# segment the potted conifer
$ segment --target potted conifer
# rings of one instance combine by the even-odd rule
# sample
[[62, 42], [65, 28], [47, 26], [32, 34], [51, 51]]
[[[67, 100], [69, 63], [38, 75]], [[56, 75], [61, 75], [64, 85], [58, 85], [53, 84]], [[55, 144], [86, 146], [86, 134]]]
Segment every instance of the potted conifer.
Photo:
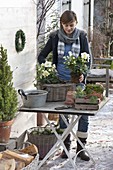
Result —
[[[3, 143], [7, 143], [10, 137], [11, 126], [13, 122], [17, 108], [18, 104], [17, 93], [13, 85], [12, 78], [13, 80], [12, 74], [13, 72], [11, 70], [10, 65], [8, 65], [7, 52], [8, 51], [1, 46], [0, 49], [0, 142]], [[4, 127], [5, 125], [5, 129]]]

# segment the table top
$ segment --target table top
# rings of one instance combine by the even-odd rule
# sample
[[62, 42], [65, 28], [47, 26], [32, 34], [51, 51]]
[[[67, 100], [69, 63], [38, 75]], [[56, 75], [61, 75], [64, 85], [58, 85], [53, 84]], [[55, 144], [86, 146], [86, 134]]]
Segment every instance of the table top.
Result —
[[36, 108], [29, 108], [21, 106], [18, 110], [21, 112], [37, 112], [42, 113], [40, 112], [47, 113], [53, 113], [51, 114], [55, 113], [60, 114], [64, 114], [79, 115], [86, 115], [93, 116], [106, 104], [109, 100], [109, 98], [105, 98], [100, 104], [99, 106], [99, 110], [76, 110], [75, 108], [71, 107], [72, 108], [62, 109], [57, 110], [54, 108], [65, 106], [67, 106], [63, 103], [65, 102], [46, 102], [46, 104], [44, 106]]

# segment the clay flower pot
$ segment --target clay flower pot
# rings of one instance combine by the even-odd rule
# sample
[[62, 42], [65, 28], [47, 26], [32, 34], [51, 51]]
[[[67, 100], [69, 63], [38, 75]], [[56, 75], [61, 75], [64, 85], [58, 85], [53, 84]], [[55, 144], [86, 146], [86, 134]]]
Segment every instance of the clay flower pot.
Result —
[[11, 127], [13, 123], [14, 120], [12, 120], [8, 121], [0, 122], [0, 143], [8, 143], [10, 137]]

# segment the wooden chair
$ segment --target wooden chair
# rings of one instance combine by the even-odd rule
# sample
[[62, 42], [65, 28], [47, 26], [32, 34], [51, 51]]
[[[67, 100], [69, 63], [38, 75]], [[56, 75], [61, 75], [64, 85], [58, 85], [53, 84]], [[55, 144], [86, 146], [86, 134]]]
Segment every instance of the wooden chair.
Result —
[[94, 63], [93, 61], [92, 67], [89, 73], [88, 74], [87, 79], [87, 83], [93, 83], [100, 82], [105, 83], [106, 91], [106, 97], [108, 97], [109, 91], [109, 83], [113, 83], [113, 70], [110, 69], [110, 65], [108, 64], [100, 64], [102, 63], [98, 64], [95, 64], [95, 61], [101, 61], [99, 62], [108, 61], [113, 61], [113, 58], [94, 58]]

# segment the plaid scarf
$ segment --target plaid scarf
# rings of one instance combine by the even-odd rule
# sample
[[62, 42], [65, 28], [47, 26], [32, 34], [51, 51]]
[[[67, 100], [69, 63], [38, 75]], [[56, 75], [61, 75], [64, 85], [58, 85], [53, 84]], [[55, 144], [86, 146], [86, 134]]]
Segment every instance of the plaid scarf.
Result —
[[[74, 43], [73, 42], [71, 51], [73, 55], [74, 56], [77, 58], [78, 57], [80, 52], [80, 41], [78, 41], [79, 43], [75, 44], [77, 43]], [[64, 55], [65, 47], [65, 43], [60, 41], [58, 41], [58, 48], [57, 49], [58, 53], [58, 57], [63, 57]]]
[[59, 30], [58, 35], [59, 38], [57, 52], [58, 50], [58, 57], [61, 58], [64, 56], [65, 47], [65, 43], [70, 44], [72, 44], [72, 48], [71, 51], [73, 55], [73, 56], [78, 57], [80, 52], [80, 39], [79, 38], [80, 32], [81, 31], [76, 28], [75, 32], [73, 34], [72, 38], [67, 37], [65, 33], [64, 34], [63, 30]]

